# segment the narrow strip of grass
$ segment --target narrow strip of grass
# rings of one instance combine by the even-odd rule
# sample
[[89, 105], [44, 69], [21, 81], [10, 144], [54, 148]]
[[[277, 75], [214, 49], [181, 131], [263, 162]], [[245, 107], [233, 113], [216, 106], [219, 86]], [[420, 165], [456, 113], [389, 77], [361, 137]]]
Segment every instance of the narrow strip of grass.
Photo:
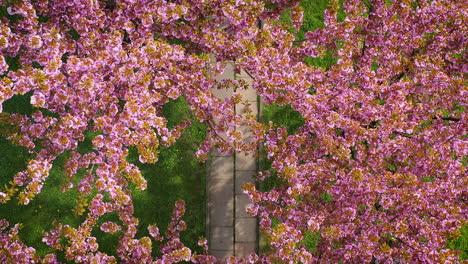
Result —
[[[194, 154], [198, 147], [205, 137], [205, 126], [195, 120], [191, 126], [187, 128], [178, 141], [171, 147], [161, 149], [159, 160], [155, 165], [138, 163], [137, 156], [133, 155], [132, 162], [138, 165], [148, 182], [148, 189], [142, 192], [138, 190], [134, 192], [135, 214], [140, 220], [141, 225], [138, 234], [149, 235], [146, 226], [156, 223], [164, 231], [170, 220], [175, 201], [182, 199], [186, 201], [186, 212], [183, 218], [189, 228], [181, 234], [181, 240], [188, 246], [193, 249], [199, 248], [196, 243], [201, 236], [205, 237], [206, 195], [205, 191], [206, 171], [206, 165], [194, 160]], [[190, 114], [187, 102], [180, 98], [165, 105], [163, 114], [169, 121], [168, 125], [172, 126], [185, 119], [194, 119]]]

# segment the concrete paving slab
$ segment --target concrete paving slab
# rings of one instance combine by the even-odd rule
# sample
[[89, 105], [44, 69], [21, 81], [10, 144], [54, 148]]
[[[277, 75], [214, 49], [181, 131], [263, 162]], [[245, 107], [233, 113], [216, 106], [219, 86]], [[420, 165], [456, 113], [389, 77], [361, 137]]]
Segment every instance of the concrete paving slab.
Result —
[[[246, 182], [254, 182], [254, 175], [256, 172], [257, 162], [257, 158], [254, 153], [247, 154], [241, 153], [223, 153], [213, 148], [209, 165], [210, 172], [207, 181], [208, 202], [207, 204], [209, 223], [208, 227], [210, 252], [224, 263], [227, 257], [232, 256], [235, 252], [236, 256], [245, 257], [257, 249], [257, 219], [246, 214], [245, 209], [250, 202], [248, 198], [242, 191], [242, 185]], [[233, 68], [233, 64], [229, 63], [223, 73], [213, 78], [222, 83], [224, 88], [230, 81], [228, 80], [241, 79], [247, 83], [248, 90], [243, 90], [237, 89], [236, 92], [240, 93], [244, 100], [250, 104], [251, 114], [258, 119], [258, 106], [256, 90], [252, 89], [253, 79], [244, 71], [239, 74], [234, 74]], [[234, 91], [234, 87], [223, 89], [211, 89], [212, 93], [220, 99], [225, 99], [231, 97]], [[252, 133], [249, 126], [243, 125], [236, 128], [236, 131], [241, 131], [244, 136], [244, 143], [254, 142]], [[247, 114], [245, 106], [241, 104], [237, 104], [232, 110], [241, 115]], [[225, 138], [227, 133], [223, 132], [220, 137]], [[234, 176], [236, 181], [234, 186]]]
[[231, 179], [232, 179], [234, 171], [234, 158], [231, 156], [223, 157], [225, 156], [217, 156], [213, 157], [210, 163], [211, 168], [210, 172], [210, 176], [209, 180]]
[[237, 79], [241, 78], [248, 79], [252, 79], [250, 75], [249, 76], [245, 70], [241, 70], [241, 72], [235, 75], [236, 80]]
[[252, 217], [252, 216], [247, 214], [246, 210], [247, 206], [251, 203], [247, 195], [243, 194], [238, 194], [240, 195], [236, 195], [235, 201], [236, 200], [235, 212], [236, 216], [236, 220], [237, 222], [237, 218], [245, 218]]
[[225, 141], [227, 141], [227, 132], [223, 131], [222, 132], [218, 132], [214, 135], [212, 136], [215, 137], [220, 137]]
[[257, 234], [256, 230], [257, 228], [256, 226], [257, 220], [254, 216], [249, 218], [239, 218], [235, 220], [235, 228], [236, 242], [255, 242], [256, 240]]
[[[236, 131], [238, 131], [242, 132], [243, 136], [242, 138], [244, 142], [251, 143], [255, 142], [255, 140], [251, 129], [250, 126], [246, 125], [241, 125], [236, 128]], [[255, 159], [254, 156], [253, 159]]]
[[216, 257], [216, 258], [221, 261], [217, 263], [224, 263], [225, 260], [229, 257], [234, 255], [233, 251], [226, 251], [214, 250], [210, 252], [211, 254], [212, 255]]
[[222, 227], [212, 226], [210, 229], [210, 238], [211, 236], [210, 249], [216, 251], [216, 250], [227, 251], [233, 251], [233, 228], [231, 227]]
[[218, 149], [214, 148], [213, 148], [211, 152], [211, 156], [214, 157], [228, 157], [234, 155], [231, 153], [221, 153]]
[[253, 81], [251, 77], [250, 79], [250, 76], [246, 76], [241, 73], [240, 75], [238, 74], [236, 75], [236, 79], [245, 81], [248, 87], [248, 89], [237, 89], [236, 92], [237, 92], [242, 96], [242, 100], [244, 101], [257, 102], [257, 94], [256, 90], [252, 88]]
[[235, 91], [237, 92], [241, 95], [242, 99], [242, 100], [252, 102], [256, 102], [257, 98], [257, 95], [256, 90], [252, 89], [242, 90], [239, 89]]
[[208, 197], [212, 202], [217, 203], [223, 203], [230, 202], [232, 201], [234, 192], [233, 180], [232, 178], [230, 179], [211, 179], [209, 183], [208, 190]]
[[231, 87], [230, 89], [212, 89], [211, 91], [216, 97], [221, 99], [230, 98], [232, 95], [234, 91]]
[[[233, 66], [231, 63], [228, 63], [224, 71], [219, 75], [214, 77], [214, 79], [221, 82], [225, 80], [232, 80], [234, 79], [234, 75]], [[228, 89], [212, 89], [211, 92], [217, 97], [221, 99], [223, 99], [231, 97], [234, 91], [234, 89], [230, 88]]]
[[236, 242], [235, 245], [235, 256], [238, 257], [248, 257], [251, 253], [256, 251], [256, 243], [254, 242]]
[[257, 102], [247, 102], [248, 103], [248, 107], [245, 103], [246, 102], [241, 102], [241, 103], [236, 104], [235, 109], [236, 114], [242, 115], [246, 115], [248, 110], [250, 111], [249, 115], [250, 114], [256, 117], [258, 116], [258, 109]]
[[243, 190], [242, 188], [244, 183], [248, 182], [253, 183], [255, 182], [253, 177], [256, 173], [255, 169], [251, 171], [236, 171], [235, 191], [236, 194], [243, 194]]
[[253, 153], [246, 154], [244, 153], [236, 153], [236, 158], [235, 156], [236, 162], [236, 170], [248, 170], [253, 171], [251, 170], [256, 170], [256, 158], [255, 158]]
[[213, 226], [218, 226], [231, 227], [232, 229], [233, 223], [233, 208], [234, 210], [233, 202], [222, 203], [220, 202], [215, 202], [215, 203], [209, 206], [210, 220], [210, 225]]
[[215, 80], [221, 81], [222, 80], [230, 80], [234, 79], [234, 68], [232, 64], [228, 62], [224, 70], [220, 75], [216, 76], [215, 75]]

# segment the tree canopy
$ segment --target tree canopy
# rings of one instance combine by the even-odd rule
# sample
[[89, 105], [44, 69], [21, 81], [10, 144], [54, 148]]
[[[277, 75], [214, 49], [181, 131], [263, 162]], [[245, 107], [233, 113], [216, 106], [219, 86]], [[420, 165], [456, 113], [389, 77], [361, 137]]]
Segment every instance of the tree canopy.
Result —
[[[75, 188], [87, 199], [84, 222], [76, 228], [56, 222], [56, 229], [47, 231], [43, 240], [48, 246], [64, 252], [67, 260], [79, 263], [176, 263], [184, 260], [199, 263], [215, 263], [216, 259], [207, 253], [206, 240], [198, 241], [204, 252], [197, 253], [180, 242], [179, 232], [187, 228], [183, 220], [184, 202], [176, 202], [172, 220], [164, 236], [155, 225], [148, 226], [151, 237], [135, 238], [138, 220], [134, 215], [131, 185], [143, 190], [148, 186], [138, 167], [127, 160], [130, 149], [136, 147], [141, 163], [158, 162], [158, 147], [172, 145], [188, 125], [188, 120], [170, 128], [161, 108], [171, 100], [184, 97], [197, 119], [207, 125], [208, 136], [197, 152], [197, 158], [206, 159], [210, 150], [255, 152], [258, 145], [263, 147], [272, 169], [258, 173], [257, 181], [261, 182], [273, 176], [282, 182], [268, 190], [259, 190], [253, 184], [243, 187], [252, 202], [247, 212], [260, 218], [260, 230], [267, 238], [271, 251], [259, 256], [253, 253], [246, 259], [232, 257], [228, 263], [370, 263], [455, 263], [460, 253], [446, 247], [447, 239], [455, 238], [466, 221], [468, 135], [466, 110], [468, 95], [466, 86], [468, 19], [464, 1], [446, 0], [362, 0], [331, 1], [324, 15], [324, 26], [306, 33], [304, 39], [298, 39], [294, 33], [302, 26], [302, 10], [294, 0], [174, 0], [84, 0], [64, 1], [42, 0], [0, 0], [0, 123], [2, 134], [15, 144], [27, 148], [32, 155], [25, 170], [18, 173], [5, 188], [0, 189], [0, 201], [5, 202], [16, 196], [20, 204], [28, 204], [41, 190], [55, 159], [68, 150], [71, 154], [64, 167], [69, 183], [64, 190]], [[240, 92], [249, 85], [243, 80], [215, 80], [228, 63], [234, 63], [236, 73], [244, 72], [253, 78], [252, 86], [265, 104], [288, 105], [304, 119], [304, 124], [290, 134], [285, 127], [261, 124], [252, 114], [236, 115], [232, 106], [243, 101]], [[40, 256], [17, 238], [19, 224], [9, 228], [6, 219], [0, 222], [0, 261], [7, 263], [58, 263], [56, 255]], [[120, 221], [103, 223], [99, 228], [107, 233], [123, 230], [115, 257], [101, 252], [91, 232], [102, 215], [117, 211]], [[1, 110], [2, 103], [16, 95], [30, 96], [31, 113], [11, 113]], [[256, 143], [244, 142], [235, 127], [242, 123], [250, 124]], [[89, 131], [94, 133], [91, 153], [81, 153], [77, 148]], [[212, 90], [233, 87], [238, 91], [226, 99], [217, 99]], [[319, 234], [317, 245], [313, 251], [300, 242], [309, 234]], [[291, 10], [291, 28], [275, 22], [283, 10]], [[325, 69], [312, 63], [332, 54], [336, 62]], [[78, 170], [86, 170], [86, 175], [74, 186], [73, 181]], [[152, 257], [152, 250], [161, 251], [160, 257]], [[338, 12], [344, 12], [344, 18], [338, 18]]]

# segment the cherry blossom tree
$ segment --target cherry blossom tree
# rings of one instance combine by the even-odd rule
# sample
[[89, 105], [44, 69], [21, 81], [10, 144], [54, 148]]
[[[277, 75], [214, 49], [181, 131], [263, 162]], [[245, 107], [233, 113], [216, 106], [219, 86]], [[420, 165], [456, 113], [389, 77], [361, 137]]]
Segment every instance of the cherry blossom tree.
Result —
[[[216, 263], [216, 258], [208, 255], [206, 239], [198, 241], [205, 251], [200, 256], [180, 242], [179, 233], [185, 229], [183, 201], [176, 202], [173, 219], [163, 237], [155, 224], [148, 227], [151, 237], [135, 238], [138, 219], [134, 217], [131, 184], [145, 191], [146, 181], [137, 166], [128, 162], [129, 148], [136, 147], [141, 163], [153, 163], [158, 161], [158, 147], [172, 145], [190, 123], [185, 121], [170, 129], [161, 110], [168, 101], [184, 96], [198, 120], [208, 125], [208, 136], [196, 153], [203, 161], [213, 147], [225, 152], [241, 151], [252, 152], [261, 144], [272, 169], [258, 174], [259, 183], [272, 176], [283, 182], [267, 192], [248, 184], [243, 188], [253, 202], [247, 212], [259, 217], [261, 230], [272, 250], [260, 256], [252, 253], [247, 259], [230, 257], [228, 263], [326, 263], [455, 263], [459, 252], [446, 248], [446, 240], [457, 236], [466, 219], [467, 186], [466, 159], [468, 152], [466, 104], [468, 96], [464, 77], [467, 72], [467, 11], [462, 1], [442, 0], [395, 1], [369, 0], [332, 1], [324, 15], [325, 27], [307, 33], [305, 40], [297, 40], [293, 31], [301, 28], [302, 14], [297, 1], [287, 0], [260, 1], [198, 0], [76, 0], [72, 1], [26, 0], [0, 0], [3, 15], [0, 21], [0, 104], [17, 94], [29, 94], [35, 111], [30, 115], [1, 112], [1, 125], [8, 127], [6, 138], [30, 151], [33, 157], [0, 194], [0, 201], [5, 202], [16, 196], [20, 204], [27, 204], [40, 192], [55, 159], [67, 150], [72, 152], [64, 167], [69, 183], [64, 190], [75, 188], [90, 201], [85, 211], [86, 219], [77, 229], [57, 222], [54, 229], [47, 232], [43, 240], [50, 247], [64, 252], [67, 260], [82, 263], [176, 263], [184, 260], [199, 263]], [[272, 123], [263, 126], [252, 114], [236, 115], [232, 107], [243, 101], [239, 92], [226, 99], [218, 99], [211, 91], [234, 86], [239, 91], [248, 86], [243, 80], [215, 80], [229, 62], [234, 63], [236, 72], [244, 71], [253, 78], [253, 87], [266, 104], [289, 105], [304, 118], [304, 123], [293, 135]], [[0, 261], [7, 263], [59, 263], [54, 253], [41, 258], [18, 238], [18, 224], [8, 229], [9, 223], [0, 221]], [[109, 233], [123, 230], [115, 257], [99, 252], [96, 239], [90, 235], [94, 227]], [[95, 133], [92, 153], [80, 154], [76, 148], [89, 130]], [[251, 125], [256, 143], [243, 142], [241, 133], [234, 129], [242, 123]], [[292, 31], [274, 22], [284, 9], [292, 9]], [[322, 57], [331, 52], [337, 61], [327, 69], [316, 67], [310, 61]], [[319, 235], [316, 249], [308, 248], [300, 242], [310, 232]], [[117, 211], [120, 221], [95, 226], [102, 215]], [[160, 259], [151, 256], [153, 240], [162, 242]], [[79, 168], [88, 171], [76, 187], [72, 183]], [[340, 8], [347, 15], [343, 21], [336, 17]]]

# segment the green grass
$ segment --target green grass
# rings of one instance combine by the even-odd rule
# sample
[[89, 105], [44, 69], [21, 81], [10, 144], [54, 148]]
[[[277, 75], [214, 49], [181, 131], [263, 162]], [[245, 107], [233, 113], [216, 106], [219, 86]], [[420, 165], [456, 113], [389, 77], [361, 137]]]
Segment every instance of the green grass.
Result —
[[[302, 26], [297, 32], [292, 28], [291, 21], [291, 10], [285, 10], [281, 15], [277, 23], [284, 25], [288, 30], [296, 36], [296, 41], [301, 41], [306, 39], [305, 34], [310, 31], [313, 31], [319, 28], [324, 27], [324, 12], [327, 8], [329, 4], [329, 0], [319, 0], [313, 1], [305, 0], [301, 0], [300, 5], [304, 11], [303, 22]], [[314, 58], [310, 57], [304, 58], [304, 61], [309, 65], [326, 69], [328, 69], [337, 62], [337, 58], [333, 56], [333, 51], [327, 51], [323, 57]], [[337, 16], [339, 21], [343, 21], [346, 16], [342, 8], [340, 8]], [[344, 1], [340, 1], [341, 4]]]
[[[198, 147], [205, 137], [205, 126], [195, 121], [184, 133], [173, 147], [162, 149], [159, 157], [159, 161], [154, 165], [146, 164], [140, 164], [134, 160], [139, 166], [148, 183], [148, 190], [144, 191], [136, 191], [134, 196], [135, 210], [136, 216], [140, 219], [141, 227], [138, 234], [144, 235], [148, 235], [146, 226], [156, 223], [164, 231], [170, 220], [175, 201], [182, 199], [186, 201], [186, 212], [183, 218], [187, 224], [187, 230], [182, 233], [181, 238], [191, 249], [200, 248], [196, 245], [198, 240], [201, 236], [205, 236], [205, 221], [206, 212], [205, 208], [206, 200], [205, 186], [206, 174], [205, 165], [200, 163], [194, 159], [194, 154]], [[165, 117], [169, 119], [169, 126], [175, 125], [182, 120], [188, 118], [188, 104], [180, 98], [167, 104], [166, 105], [163, 112]]]
[[301, 114], [293, 109], [290, 105], [279, 106], [275, 104], [271, 105], [266, 105], [263, 112], [263, 118], [268, 125], [268, 121], [272, 121], [277, 125], [286, 127], [289, 135], [294, 134], [297, 130], [297, 129], [303, 125], [305, 121]]
[[[291, 27], [290, 16], [291, 14], [290, 10], [285, 10], [281, 15], [278, 23], [286, 26], [291, 32], [295, 34], [297, 40], [304, 40], [306, 32], [315, 30], [324, 26], [323, 19], [324, 21], [324, 12], [328, 6], [329, 0], [320, 0], [314, 1], [302, 0], [299, 5], [303, 8], [304, 14], [303, 24], [297, 33]], [[265, 105], [263, 111], [263, 118], [266, 122], [271, 121], [281, 126], [285, 126], [288, 130], [288, 134], [292, 134], [304, 123], [304, 119], [299, 113], [295, 111], [288, 105], [284, 106], [279, 106], [275, 104], [271, 105]], [[333, 57], [333, 51], [327, 51], [324, 57], [314, 58], [307, 57], [303, 59], [308, 65], [312, 65], [315, 67], [320, 67], [328, 70], [334, 63], [335, 65], [337, 59]], [[338, 17], [344, 16], [341, 11]]]
[[[323, 20], [324, 22], [324, 12], [328, 6], [329, 0], [324, 0], [312, 1], [302, 0], [300, 4], [304, 11], [304, 17], [303, 24], [300, 30], [297, 32], [296, 37], [297, 40], [304, 40], [306, 32], [312, 31], [325, 26]], [[308, 57], [304, 59], [307, 64], [326, 69], [328, 69], [337, 62], [337, 58], [334, 57], [332, 51], [327, 51], [323, 57], [315, 58]], [[345, 15], [341, 8], [338, 14], [338, 18], [340, 21], [344, 19]]]
[[448, 242], [448, 248], [454, 249], [461, 250], [461, 257], [460, 255], [461, 260], [467, 260], [468, 258], [468, 225], [463, 226], [460, 231], [461, 235], [457, 238]]
[[[291, 10], [284, 10], [277, 22], [280, 24], [285, 25], [291, 32], [296, 34], [296, 40], [305, 40], [305, 34], [309, 31], [313, 31], [321, 27], [324, 27], [324, 12], [329, 4], [329, 0], [318, 0], [314, 1], [304, 0], [300, 0], [300, 6], [304, 12], [304, 18], [302, 26], [297, 33], [292, 27], [291, 18]], [[340, 20], [344, 17], [344, 13], [340, 12], [338, 16]]]
[[[43, 233], [53, 228], [52, 221], [57, 218], [61, 223], [76, 227], [80, 222], [84, 220], [84, 217], [75, 217], [71, 211], [75, 205], [74, 201], [77, 196], [76, 191], [71, 191], [64, 193], [60, 192], [60, 187], [64, 182], [64, 175], [62, 172], [62, 165], [64, 160], [67, 155], [65, 154], [57, 158], [41, 192], [33, 199], [29, 205], [19, 205], [16, 199], [11, 200], [5, 204], [0, 204], [0, 219], [7, 219], [11, 225], [18, 223], [22, 223], [23, 227], [19, 233], [20, 239], [29, 246], [34, 247], [41, 256], [54, 251], [42, 242]], [[21, 147], [14, 146], [1, 136], [0, 138], [0, 162], [1, 186], [2, 186], [12, 179], [15, 173], [25, 169], [25, 164], [30, 155]]]
[[[148, 180], [148, 189], [144, 191], [133, 191], [135, 215], [140, 221], [137, 238], [149, 235], [146, 228], [151, 224], [157, 224], [163, 234], [171, 217], [175, 201], [182, 199], [186, 201], [186, 213], [183, 218], [187, 223], [187, 230], [181, 233], [181, 240], [193, 249], [199, 248], [196, 244], [199, 238], [205, 235], [205, 202], [206, 198], [205, 189], [205, 165], [198, 162], [194, 159], [194, 153], [198, 145], [205, 138], [205, 127], [201, 124], [195, 121], [182, 135], [178, 142], [170, 147], [160, 149], [159, 161], [155, 164], [139, 164], [136, 151], [132, 149], [129, 159], [140, 167], [143, 175]], [[17, 200], [13, 199], [5, 204], [0, 204], [0, 219], [5, 218], [12, 224], [22, 223], [23, 227], [18, 236], [29, 246], [36, 248], [37, 252], [42, 256], [54, 251], [42, 242], [43, 232], [53, 228], [52, 223], [54, 219], [76, 228], [83, 220], [85, 216], [76, 216], [72, 213], [78, 193], [73, 190], [63, 193], [59, 189], [65, 182], [62, 165], [69, 152], [58, 156], [42, 190], [28, 206], [18, 205]], [[16, 173], [24, 169], [27, 161], [31, 157], [24, 148], [13, 145], [1, 135], [0, 137], [0, 187], [11, 180]], [[168, 103], [162, 111], [168, 119], [170, 127], [183, 120], [193, 118], [186, 102], [183, 98]], [[91, 234], [97, 237], [100, 251], [115, 255], [119, 237], [122, 231], [112, 234], [103, 233], [97, 225]], [[27, 114], [31, 113], [28, 95], [15, 97], [4, 103], [4, 112]], [[91, 152], [91, 138], [96, 133], [87, 133], [86, 140], [79, 145], [79, 152]], [[104, 216], [99, 222], [112, 221], [119, 223], [116, 212]], [[64, 262], [63, 253], [58, 253], [59, 259]], [[153, 250], [153, 255], [158, 255], [157, 250]]]

